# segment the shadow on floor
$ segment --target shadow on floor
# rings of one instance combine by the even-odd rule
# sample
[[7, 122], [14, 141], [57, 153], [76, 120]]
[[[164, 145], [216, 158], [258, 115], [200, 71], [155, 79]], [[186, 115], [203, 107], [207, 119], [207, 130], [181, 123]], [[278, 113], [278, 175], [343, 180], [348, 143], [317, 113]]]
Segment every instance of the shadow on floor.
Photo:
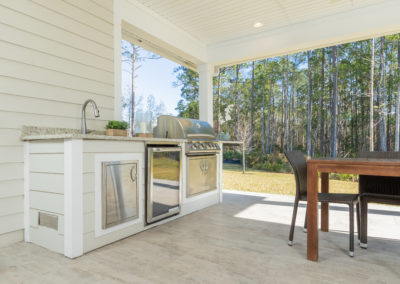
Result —
[[[277, 206], [284, 206], [293, 207], [293, 202], [280, 201], [266, 200], [267, 197], [257, 196], [251, 196], [246, 194], [240, 195], [242, 194], [233, 194], [224, 192], [224, 202], [231, 203], [237, 203], [236, 199], [238, 195], [246, 199], [246, 203], [254, 204], [254, 203], [274, 205]], [[372, 214], [392, 216], [400, 216], [400, 211], [395, 211], [375, 209], [368, 209], [368, 214]], [[336, 211], [344, 211], [348, 212], [348, 206], [337, 206], [330, 204], [329, 209]], [[299, 205], [300, 208], [306, 208], [306, 202], [300, 202]], [[320, 210], [320, 204], [319, 207]]]

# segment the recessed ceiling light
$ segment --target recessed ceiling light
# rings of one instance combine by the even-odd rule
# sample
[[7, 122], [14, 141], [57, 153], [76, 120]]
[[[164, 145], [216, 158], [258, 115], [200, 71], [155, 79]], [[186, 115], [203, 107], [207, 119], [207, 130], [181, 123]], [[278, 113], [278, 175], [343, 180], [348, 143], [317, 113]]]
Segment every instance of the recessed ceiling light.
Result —
[[263, 26], [264, 25], [260, 22], [258, 22], [254, 24], [253, 27], [255, 28], [259, 28]]

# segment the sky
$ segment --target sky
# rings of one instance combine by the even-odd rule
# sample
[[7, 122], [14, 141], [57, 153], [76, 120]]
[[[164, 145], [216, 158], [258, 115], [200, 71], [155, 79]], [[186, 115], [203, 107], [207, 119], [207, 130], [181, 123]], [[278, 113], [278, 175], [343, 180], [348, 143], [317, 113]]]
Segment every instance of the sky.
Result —
[[[136, 99], [143, 96], [143, 106], [145, 105], [147, 96], [152, 94], [155, 98], [157, 104], [163, 102], [165, 106], [165, 114], [177, 115], [178, 113], [175, 109], [180, 98], [180, 87], [173, 87], [173, 82], [176, 81], [176, 77], [173, 72], [174, 68], [178, 67], [179, 65], [165, 58], [160, 59], [146, 59], [138, 64], [140, 67], [136, 69], [136, 75], [135, 83]], [[130, 65], [123, 63], [122, 68], [122, 90], [124, 95], [130, 92], [131, 81], [129, 69], [130, 69]], [[142, 49], [140, 55], [148, 57], [152, 54]]]

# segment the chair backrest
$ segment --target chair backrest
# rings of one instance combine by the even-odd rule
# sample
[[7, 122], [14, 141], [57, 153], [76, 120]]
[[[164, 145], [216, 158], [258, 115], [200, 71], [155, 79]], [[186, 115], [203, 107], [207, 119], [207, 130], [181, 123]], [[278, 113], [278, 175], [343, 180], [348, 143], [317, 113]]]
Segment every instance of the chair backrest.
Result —
[[[393, 199], [390, 197], [394, 197], [398, 198], [400, 195], [400, 178], [398, 177], [371, 176], [366, 175], [359, 175], [359, 193], [364, 194], [371, 193], [376, 195], [373, 197], [369, 197], [372, 202], [394, 204], [400, 205], [400, 201], [397, 199]], [[379, 159], [400, 159], [400, 152], [359, 152], [357, 156], [360, 158]]]
[[303, 198], [307, 196], [307, 163], [306, 159], [304, 155], [301, 151], [287, 151], [289, 152], [285, 152], [285, 155], [293, 169], [295, 177], [296, 185], [296, 194], [298, 198]]
[[372, 152], [362, 151], [357, 154], [357, 157], [361, 158], [378, 159], [400, 159], [400, 152]]

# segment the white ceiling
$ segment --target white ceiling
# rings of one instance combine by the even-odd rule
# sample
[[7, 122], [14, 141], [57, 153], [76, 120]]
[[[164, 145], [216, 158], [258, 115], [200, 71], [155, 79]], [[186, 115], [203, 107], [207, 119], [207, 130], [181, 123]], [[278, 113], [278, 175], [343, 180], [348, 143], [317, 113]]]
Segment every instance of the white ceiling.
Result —
[[[348, 11], [350, 11], [385, 2], [385, 0], [161, 0], [135, 0], [160, 16], [199, 40], [207, 45], [212, 45], [261, 33], [301, 23], [307, 22]], [[252, 26], [257, 22], [261, 22], [263, 26], [257, 29]]]

